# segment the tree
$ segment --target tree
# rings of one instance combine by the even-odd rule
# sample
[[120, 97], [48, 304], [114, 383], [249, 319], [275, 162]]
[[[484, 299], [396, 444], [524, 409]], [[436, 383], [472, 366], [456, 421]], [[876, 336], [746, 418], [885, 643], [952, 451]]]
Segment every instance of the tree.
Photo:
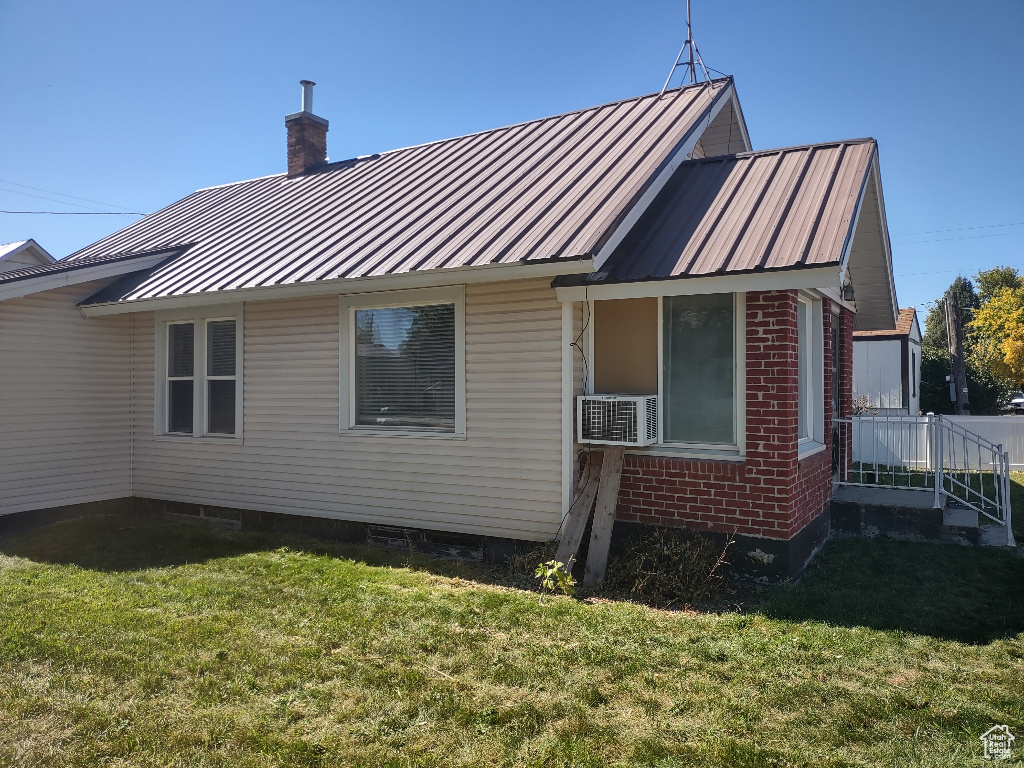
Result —
[[[948, 351], [949, 347], [947, 338], [945, 308], [941, 300], [929, 310], [926, 317], [923, 341], [923, 346]], [[965, 329], [972, 319], [974, 312], [980, 305], [979, 299], [971, 280], [959, 275], [950, 286], [949, 290], [956, 294], [961, 312], [961, 324]], [[965, 348], [969, 349], [970, 341], [965, 338]]]
[[984, 305], [995, 296], [1000, 289], [1005, 288], [1015, 289], [1021, 287], [1024, 283], [1017, 269], [1006, 266], [978, 272], [975, 276], [974, 280], [977, 287], [977, 292], [980, 305]]
[[[922, 347], [921, 410], [951, 415], [956, 409], [949, 396], [949, 384], [946, 378], [951, 373], [944, 304], [941, 300], [927, 313]], [[977, 333], [967, 332], [964, 339], [965, 363], [970, 406], [972, 414], [998, 414], [1007, 401], [1008, 385], [995, 372], [978, 349]], [[965, 331], [972, 331], [975, 317], [980, 310], [981, 303], [971, 280], [959, 275], [948, 289], [957, 295], [961, 313], [961, 320]], [[1003, 277], [989, 274], [998, 270], [979, 273], [987, 288]]]
[[[942, 414], [955, 414], [955, 404], [950, 400], [949, 385], [945, 378], [951, 373], [948, 351], [925, 346], [922, 351], [922, 367], [921, 372], [920, 405], [921, 411]], [[965, 359], [970, 406], [973, 415], [997, 415], [1007, 402], [1007, 387], [974, 355], [969, 355]]]
[[1024, 286], [1017, 277], [1015, 287], [999, 285], [976, 314], [969, 326], [978, 357], [986, 368], [995, 376], [1005, 380], [1019, 389], [1024, 383]]

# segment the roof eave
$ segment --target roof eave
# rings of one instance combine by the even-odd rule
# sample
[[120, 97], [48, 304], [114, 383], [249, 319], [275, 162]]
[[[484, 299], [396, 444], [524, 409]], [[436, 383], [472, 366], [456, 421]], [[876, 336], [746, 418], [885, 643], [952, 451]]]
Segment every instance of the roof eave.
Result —
[[[110, 278], [114, 278], [158, 266], [179, 253], [181, 248], [171, 251], [163, 251], [79, 266], [68, 265], [68, 269], [27, 276], [6, 282], [0, 282], [0, 301], [19, 298], [45, 291]], [[63, 260], [52, 264], [63, 264]]]
[[230, 303], [307, 297], [316, 295], [369, 293], [442, 286], [546, 278], [593, 269], [594, 261], [592, 256], [586, 254], [573, 258], [532, 262], [528, 261], [447, 268], [353, 278], [346, 278], [168, 296], [134, 300], [126, 299], [110, 302], [80, 304], [80, 310], [87, 317], [196, 306], [205, 306]]

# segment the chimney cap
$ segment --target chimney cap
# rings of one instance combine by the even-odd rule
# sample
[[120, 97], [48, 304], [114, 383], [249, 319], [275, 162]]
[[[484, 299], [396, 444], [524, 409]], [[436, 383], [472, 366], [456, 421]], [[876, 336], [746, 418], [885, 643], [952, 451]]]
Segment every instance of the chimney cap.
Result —
[[316, 84], [315, 82], [308, 80], [300, 80], [300, 85], [306, 85], [315, 86]]

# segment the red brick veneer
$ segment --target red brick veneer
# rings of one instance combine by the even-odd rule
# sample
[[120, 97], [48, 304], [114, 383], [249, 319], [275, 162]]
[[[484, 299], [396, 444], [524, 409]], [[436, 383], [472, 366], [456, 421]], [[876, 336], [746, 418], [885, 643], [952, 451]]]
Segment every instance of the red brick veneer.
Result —
[[[749, 292], [746, 298], [746, 448], [744, 461], [709, 461], [635, 455], [626, 456], [616, 518], [623, 521], [665, 525], [682, 525], [703, 529], [788, 540], [823, 512], [832, 494], [832, 446], [802, 461], [798, 460], [797, 441], [798, 414], [797, 343], [797, 295], [795, 291]], [[844, 310], [841, 315], [841, 410], [848, 414], [852, 401], [852, 316]], [[832, 309], [827, 301], [823, 317], [825, 365], [826, 441], [831, 442]]]

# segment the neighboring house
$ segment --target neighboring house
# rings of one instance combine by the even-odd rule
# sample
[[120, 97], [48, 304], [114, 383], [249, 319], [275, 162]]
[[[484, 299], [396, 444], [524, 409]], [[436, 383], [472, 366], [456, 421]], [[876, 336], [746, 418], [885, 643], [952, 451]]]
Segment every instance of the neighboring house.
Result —
[[46, 265], [54, 262], [54, 258], [33, 239], [0, 245], [0, 273], [21, 269], [27, 267]]
[[921, 346], [922, 336], [915, 308], [900, 309], [895, 328], [887, 330], [854, 331], [853, 340], [853, 373], [853, 399], [880, 415], [917, 415], [920, 409]]
[[506, 539], [541, 541], [556, 536], [576, 490], [581, 451], [574, 424], [574, 398], [584, 392], [658, 393], [661, 401], [657, 443], [627, 451], [617, 519], [737, 533], [742, 552], [760, 549], [784, 572], [798, 572], [827, 535], [833, 470], [832, 417], [852, 412], [852, 331], [893, 328], [896, 306], [876, 144], [870, 139], [752, 152], [731, 77], [471, 135], [327, 164], [326, 122], [306, 109], [288, 117], [288, 173], [201, 190], [52, 265], [0, 275], [0, 513], [129, 498], [238, 510], [246, 521], [332, 519], [483, 536], [497, 550]]

